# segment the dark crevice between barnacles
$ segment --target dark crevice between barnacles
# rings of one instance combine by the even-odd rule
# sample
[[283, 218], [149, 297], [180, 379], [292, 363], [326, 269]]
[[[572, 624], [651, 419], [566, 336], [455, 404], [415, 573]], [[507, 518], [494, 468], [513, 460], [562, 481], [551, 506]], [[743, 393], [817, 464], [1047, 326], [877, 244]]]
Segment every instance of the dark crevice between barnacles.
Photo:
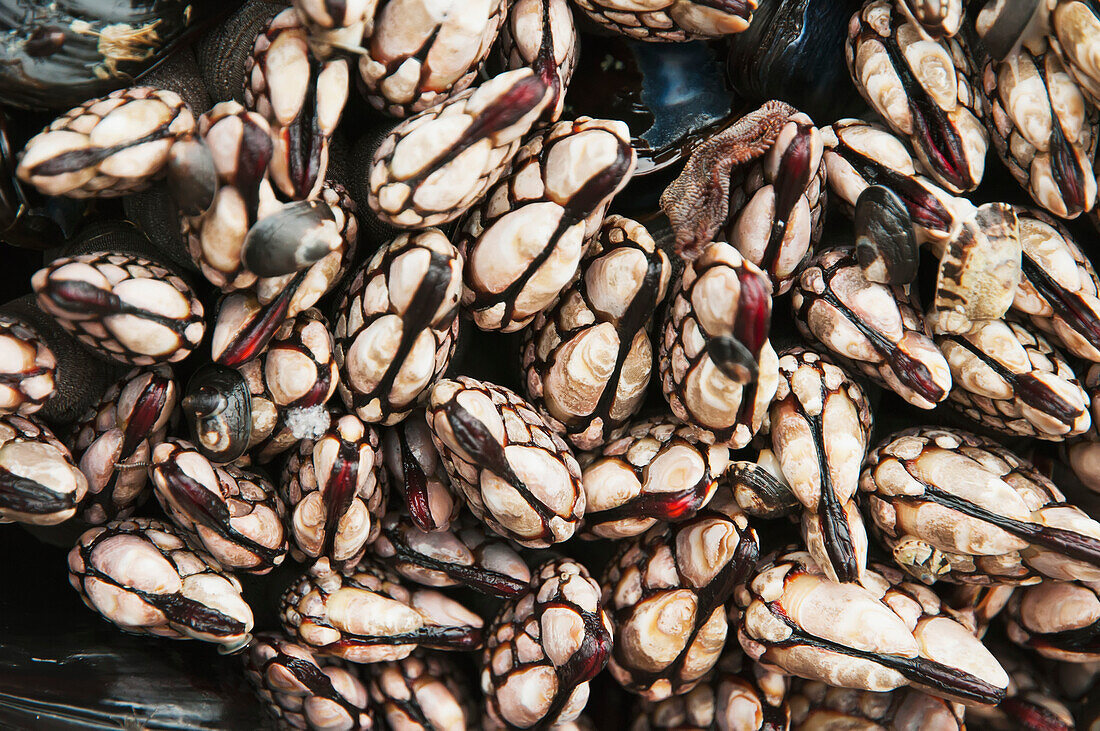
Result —
[[773, 100], [718, 132], [696, 147], [679, 177], [671, 183], [661, 196], [660, 205], [676, 234], [676, 252], [689, 259], [695, 259], [711, 241], [729, 215], [730, 174], [737, 167], [762, 157], [773, 145], [783, 127], [796, 110], [786, 103]]

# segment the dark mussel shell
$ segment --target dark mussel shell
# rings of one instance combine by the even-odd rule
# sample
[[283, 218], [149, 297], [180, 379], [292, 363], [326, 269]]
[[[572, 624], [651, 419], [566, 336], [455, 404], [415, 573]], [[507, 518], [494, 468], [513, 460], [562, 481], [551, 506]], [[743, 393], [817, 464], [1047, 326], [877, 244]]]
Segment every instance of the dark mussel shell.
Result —
[[195, 444], [201, 453], [212, 462], [220, 464], [231, 462], [241, 456], [250, 444], [252, 418], [251, 395], [243, 376], [235, 369], [209, 363], [195, 372], [187, 386], [181, 405]]
[[637, 158], [635, 177], [645, 176], [682, 160], [691, 149], [729, 115], [733, 99], [722, 80], [721, 62], [713, 47], [702, 41], [666, 44], [611, 38], [586, 36], [587, 42], [565, 100], [564, 118], [586, 116], [623, 120], [628, 124]]
[[133, 83], [133, 79], [164, 57], [189, 30], [197, 28], [239, 4], [236, 0], [82, 0], [78, 2], [47, 2], [43, 0], [0, 0], [0, 46], [4, 60], [0, 67], [0, 98], [4, 103], [28, 108], [65, 109]]
[[749, 102], [756, 103], [777, 99], [788, 102], [820, 124], [825, 124], [842, 117], [858, 117], [865, 108], [850, 78], [844, 59], [844, 50], [848, 21], [861, 5], [860, 0], [760, 0], [753, 22], [745, 32], [730, 37], [727, 70], [730, 83], [735, 91]]

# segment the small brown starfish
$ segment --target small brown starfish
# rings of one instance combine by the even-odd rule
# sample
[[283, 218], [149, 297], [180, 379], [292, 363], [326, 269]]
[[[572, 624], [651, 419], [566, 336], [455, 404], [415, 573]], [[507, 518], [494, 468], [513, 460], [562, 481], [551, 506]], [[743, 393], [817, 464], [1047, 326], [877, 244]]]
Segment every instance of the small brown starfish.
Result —
[[728, 216], [729, 204], [730, 172], [736, 167], [761, 157], [771, 148], [784, 124], [797, 110], [785, 102], [773, 100], [728, 126], [696, 147], [680, 176], [669, 185], [661, 196], [660, 203], [676, 234], [676, 252], [688, 259], [695, 259], [708, 244]]

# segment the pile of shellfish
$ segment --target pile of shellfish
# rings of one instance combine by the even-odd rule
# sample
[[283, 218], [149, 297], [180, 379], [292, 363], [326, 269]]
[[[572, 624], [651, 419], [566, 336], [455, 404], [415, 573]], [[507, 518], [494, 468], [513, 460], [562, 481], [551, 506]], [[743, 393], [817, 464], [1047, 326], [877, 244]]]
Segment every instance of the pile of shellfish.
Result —
[[[728, 50], [732, 38], [816, 5], [820, 0], [249, 0], [172, 21], [146, 51], [120, 52], [117, 29], [66, 15], [25, 23], [8, 41], [25, 75], [0, 72], [0, 241], [43, 252], [24, 294], [0, 307], [0, 517], [68, 545], [68, 579], [88, 607], [127, 634], [210, 642], [237, 667], [279, 728], [507, 729], [1070, 728], [1095, 722], [1100, 646], [1100, 280], [1090, 258], [1100, 220], [1095, 164], [1100, 125], [1100, 6], [1090, 0], [869, 0], [828, 5], [848, 22], [820, 52], [845, 65], [864, 107], [834, 120], [783, 96], [739, 97], [721, 123], [681, 140], [678, 162], [658, 173], [637, 163], [645, 146], [624, 119], [592, 117], [568, 94], [580, 57], [612, 39]], [[102, 59], [58, 83], [58, 104], [80, 90], [103, 91], [40, 127], [31, 111], [51, 107], [31, 58], [60, 63], [73, 33], [97, 34]], [[278, 589], [276, 603], [249, 589], [258, 582]]]

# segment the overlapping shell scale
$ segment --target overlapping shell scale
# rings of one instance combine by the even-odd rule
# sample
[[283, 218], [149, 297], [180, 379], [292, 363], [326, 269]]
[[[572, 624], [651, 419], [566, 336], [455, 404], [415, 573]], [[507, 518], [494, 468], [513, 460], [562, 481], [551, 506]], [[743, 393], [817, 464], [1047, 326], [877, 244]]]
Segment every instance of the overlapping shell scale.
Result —
[[384, 460], [392, 488], [400, 494], [410, 517], [420, 529], [425, 531], [446, 530], [458, 516], [463, 502], [454, 492], [439, 453], [433, 442], [423, 410], [418, 410], [397, 425], [382, 430], [382, 441]]
[[787, 485], [803, 505], [802, 531], [808, 550], [831, 580], [857, 582], [866, 565], [867, 540], [865, 527], [854, 499], [858, 490], [859, 471], [868, 447], [872, 423], [870, 408], [861, 387], [838, 366], [812, 350], [794, 348], [782, 353], [779, 360], [779, 384], [769, 412], [771, 445]]
[[370, 209], [385, 223], [403, 228], [421, 228], [439, 225], [454, 220], [479, 201], [502, 175], [550, 99], [547, 84], [529, 68], [504, 72], [474, 89], [467, 90], [405, 120], [385, 137], [375, 152], [367, 176]]
[[88, 524], [98, 525], [117, 518], [128, 518], [148, 495], [148, 465], [154, 448], [165, 439], [179, 396], [179, 387], [170, 368], [161, 365], [146, 369], [135, 369], [107, 390], [98, 404], [81, 418], [74, 431], [72, 439], [74, 458], [88, 482], [88, 495], [81, 507], [80, 518]]
[[375, 728], [375, 718], [367, 688], [354, 666], [335, 658], [314, 655], [308, 648], [272, 633], [257, 634], [245, 654], [245, 672], [255, 691], [272, 717], [291, 728], [300, 729], [324, 729], [335, 728], [364, 731]]
[[408, 656], [418, 647], [451, 650], [475, 650], [482, 644], [483, 619], [455, 600], [433, 590], [410, 589], [402, 585], [396, 575], [369, 561], [343, 571], [335, 570], [327, 558], [321, 558], [282, 595], [280, 613], [283, 625], [288, 634], [315, 651], [340, 657], [355, 663], [370, 663], [399, 660]]
[[819, 254], [801, 274], [791, 299], [799, 331], [872, 380], [889, 388], [913, 405], [929, 410], [948, 397], [952, 386], [950, 367], [927, 332], [927, 328], [906, 286], [889, 286], [868, 281], [850, 250], [834, 249]]
[[657, 247], [644, 225], [621, 216], [609, 216], [582, 258], [578, 280], [565, 289], [551, 309], [539, 313], [525, 333], [522, 360], [527, 395], [543, 417], [578, 449], [597, 449], [640, 408], [653, 370], [652, 319], [668, 288], [672, 267], [667, 255]]
[[941, 698], [994, 704], [1002, 699], [1009, 681], [1006, 673], [970, 630], [942, 613], [940, 599], [924, 586], [904, 581], [901, 571], [883, 566], [868, 567], [859, 583], [832, 583], [806, 552], [788, 550], [772, 557], [761, 566], [737, 600], [743, 611], [738, 640], [748, 655], [769, 668], [838, 687], [881, 692], [911, 686]]
[[585, 511], [585, 494], [581, 484], [580, 467], [565, 443], [527, 403], [508, 389], [460, 375], [456, 380], [444, 379], [433, 387], [427, 412], [428, 427], [453, 485], [460, 489], [471, 512], [497, 533], [530, 548], [544, 548], [572, 537]]
[[1084, 433], [1091, 425], [1087, 394], [1069, 363], [1044, 337], [1022, 323], [1000, 320], [978, 324], [966, 335], [937, 335], [936, 340], [952, 371], [953, 387], [948, 403], [976, 422], [1000, 432], [1030, 436], [1053, 440], [1061, 440]]
[[661, 521], [674, 522], [690, 519], [710, 501], [730, 463], [730, 449], [723, 444], [709, 444], [697, 428], [666, 416], [638, 420], [627, 425], [623, 434], [600, 449], [581, 455], [582, 479], [586, 497], [584, 536], [617, 539], [640, 535]]
[[174, 271], [158, 262], [135, 254], [103, 251], [55, 259], [33, 276], [32, 283], [39, 305], [82, 343], [108, 358], [133, 365], [148, 365], [182, 360], [198, 347], [205, 332], [203, 305], [190, 285]]
[[8, 315], [0, 315], [0, 413], [6, 414], [13, 413], [26, 416], [38, 411], [55, 392], [55, 379], [57, 368], [57, 360], [47, 343], [29, 326], [18, 318]]
[[349, 61], [340, 57], [319, 62], [310, 51], [307, 29], [297, 9], [289, 8], [274, 16], [256, 39], [246, 65], [245, 106], [261, 114], [271, 125], [273, 148], [269, 173], [275, 185], [289, 199], [315, 198], [326, 176], [331, 138], [341, 118], [349, 90]]
[[870, 105], [897, 133], [908, 137], [922, 164], [941, 185], [956, 193], [973, 190], [980, 183], [984, 173], [988, 137], [976, 114], [978, 102], [971, 84], [972, 64], [960, 36], [937, 41], [927, 37], [918, 25], [906, 19], [889, 0], [868, 0], [850, 22], [846, 55], [853, 82]]
[[691, 0], [648, 0], [636, 3], [619, 3], [606, 0], [576, 0], [577, 6], [592, 20], [611, 31], [638, 40], [660, 42], [681, 42], [690, 40], [716, 38], [744, 31], [749, 25], [758, 0], [734, 0], [719, 5]]
[[54, 525], [72, 518], [88, 491], [88, 480], [74, 462], [69, 450], [47, 427], [34, 418], [10, 414], [0, 416], [0, 522], [17, 522], [35, 525]]
[[800, 269], [806, 264], [821, 236], [827, 193], [827, 174], [823, 156], [824, 148], [822, 134], [807, 115], [800, 112], [791, 115], [780, 130], [774, 143], [760, 161], [734, 172], [730, 200], [731, 213], [726, 228], [727, 238], [746, 258], [767, 272], [777, 295], [789, 290]]
[[459, 328], [458, 305], [461, 290], [463, 257], [439, 229], [428, 229], [412, 234], [403, 234], [377, 251], [352, 282], [339, 307], [335, 323], [336, 357], [341, 369], [340, 394], [346, 406], [368, 422], [392, 425], [404, 419], [448, 367]]
[[527, 592], [504, 606], [490, 627], [482, 659], [481, 688], [485, 695], [487, 717], [495, 724], [525, 728], [573, 722], [581, 714], [589, 698], [589, 681], [604, 668], [611, 650], [613, 632], [610, 621], [600, 599], [600, 588], [583, 566], [569, 559], [550, 560], [538, 569]]
[[1100, 111], [1086, 100], [1071, 75], [1043, 37], [1026, 41], [1023, 46], [1000, 62], [987, 61], [982, 70], [980, 86], [983, 118], [998, 154], [1017, 180], [1040, 206], [1055, 215], [1072, 219], [1095, 206], [1097, 185], [1091, 162], [1096, 149]]
[[191, 139], [196, 131], [195, 117], [179, 95], [171, 91], [145, 86], [135, 86], [116, 91], [103, 98], [91, 100], [57, 118], [42, 132], [27, 143], [17, 169], [18, 176], [48, 195], [63, 195], [76, 198], [120, 196], [146, 188], [165, 171], [174, 142]]
[[582, 117], [576, 120], [559, 122], [532, 137], [517, 154], [507, 175], [489, 190], [484, 201], [462, 218], [457, 244], [465, 259], [462, 302], [477, 326], [485, 330], [515, 331], [531, 322], [536, 314], [549, 307], [575, 278], [589, 239], [598, 232], [609, 200], [628, 183], [637, 161], [625, 122]]
[[372, 106], [393, 117], [405, 117], [435, 106], [468, 88], [475, 80], [482, 63], [489, 53], [505, 19], [508, 5], [502, 0], [452, 0], [441, 5], [418, 0], [400, 0], [380, 4], [369, 36], [363, 40], [364, 53], [358, 58], [358, 70], [365, 89], [365, 96]]
[[890, 436], [870, 453], [859, 481], [875, 534], [892, 551], [896, 563], [928, 584], [940, 579], [955, 583], [1034, 585], [1042, 579], [1095, 581], [1100, 567], [1100, 525], [1082, 510], [1066, 502], [1061, 492], [1029, 463], [987, 439], [957, 430], [930, 427], [907, 430]]
[[615, 632], [609, 667], [612, 676], [629, 691], [654, 701], [689, 692], [715, 665], [727, 641], [728, 626], [725, 606], [738, 584], [745, 580], [758, 559], [759, 539], [727, 490], [692, 518], [676, 524], [655, 526], [643, 535], [625, 542], [610, 562], [603, 578], [603, 603], [610, 616]]
[[710, 245], [699, 258], [688, 264], [673, 292], [663, 326], [658, 357], [662, 389], [675, 416], [710, 433], [710, 439], [740, 449], [760, 430], [777, 385], [777, 357], [767, 337], [771, 314], [771, 286], [768, 277], [727, 243], [717, 242]]
[[153, 449], [150, 471], [156, 497], [164, 510], [184, 533], [194, 537], [224, 568], [263, 575], [282, 563], [288, 551], [286, 532], [283, 524], [286, 508], [272, 484], [263, 476], [229, 465], [216, 467], [191, 444], [171, 437]]
[[382, 520], [381, 535], [369, 545], [371, 554], [409, 580], [426, 586], [439, 587], [464, 586], [488, 595], [509, 598], [527, 589], [531, 576], [527, 564], [507, 541], [489, 532], [478, 521], [464, 520], [449, 530], [423, 531], [408, 517], [393, 511]]
[[218, 644], [226, 651], [234, 651], [247, 645], [251, 640], [253, 613], [242, 597], [239, 581], [223, 570], [208, 554], [190, 549], [176, 528], [159, 521], [145, 518], [133, 518], [89, 529], [80, 538], [68, 556], [69, 580], [87, 605], [124, 631], [174, 639], [198, 639]]
[[370, 694], [379, 714], [391, 728], [413, 731], [465, 731], [476, 726], [480, 719], [479, 709], [475, 706], [473, 697], [458, 668], [441, 654], [415, 653], [404, 660], [376, 664], [371, 667], [369, 682]]
[[386, 509], [387, 483], [383, 469], [380, 439], [376, 430], [350, 413], [333, 420], [327, 430], [316, 438], [302, 439], [285, 463], [278, 491], [287, 505], [287, 521], [292, 553], [298, 559], [328, 557], [335, 565], [354, 564], [362, 557], [368, 543], [379, 535], [381, 519]]

